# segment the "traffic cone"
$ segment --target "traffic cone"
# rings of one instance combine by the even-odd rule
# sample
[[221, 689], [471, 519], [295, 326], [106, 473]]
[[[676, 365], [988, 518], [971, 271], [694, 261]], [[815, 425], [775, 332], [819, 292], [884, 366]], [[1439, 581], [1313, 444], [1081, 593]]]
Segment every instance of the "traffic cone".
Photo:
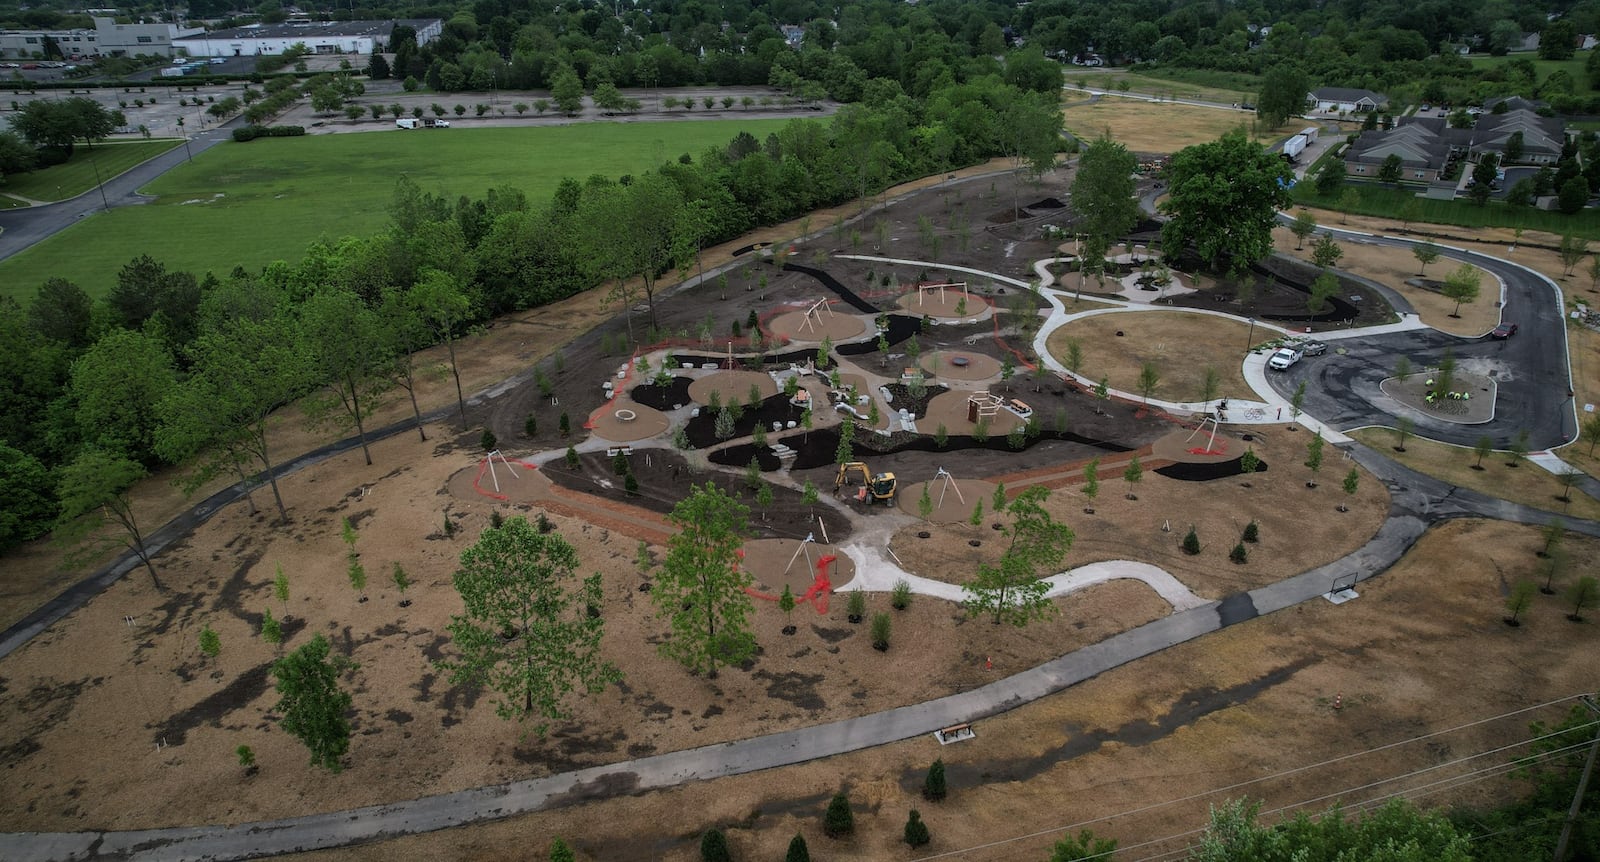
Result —
[[1342, 693], [1337, 693], [1332, 707], [1336, 710], [1342, 710]]
[[992, 670], [992, 657], [986, 656], [986, 670]]

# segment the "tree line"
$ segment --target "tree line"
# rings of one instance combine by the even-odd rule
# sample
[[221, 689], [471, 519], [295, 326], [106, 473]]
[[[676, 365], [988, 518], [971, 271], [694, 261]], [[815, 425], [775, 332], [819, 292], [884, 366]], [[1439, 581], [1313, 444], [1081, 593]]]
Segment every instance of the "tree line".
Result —
[[[663, 274], [689, 268], [700, 249], [812, 210], [871, 195], [897, 182], [1002, 155], [1048, 166], [1060, 141], [1060, 116], [1053, 103], [989, 77], [945, 88], [926, 101], [913, 100], [888, 83], [872, 102], [848, 106], [830, 121], [796, 120], [761, 141], [746, 133], [697, 157], [686, 154], [641, 175], [564, 180], [544, 206], [514, 188], [491, 189], [484, 197], [449, 200], [402, 178], [397, 184], [389, 229], [376, 235], [313, 243], [300, 261], [279, 261], [260, 270], [194, 277], [143, 255], [122, 268], [110, 293], [99, 303], [67, 280], [48, 279], [26, 305], [0, 298], [0, 483], [12, 504], [0, 519], [0, 548], [42, 535], [58, 519], [97, 510], [143, 471], [165, 464], [191, 464], [190, 489], [223, 475], [269, 484], [280, 518], [288, 513], [273, 484], [269, 418], [276, 409], [305, 395], [312, 420], [365, 441], [367, 420], [384, 398], [407, 397], [422, 428], [414, 396], [416, 351], [443, 342], [455, 367], [454, 340], [483, 319], [556, 301], [607, 281], [620, 287], [625, 308], [641, 298], [652, 305]], [[73, 509], [59, 508], [63, 468], [88, 456], [111, 456], [135, 469], [72, 472], [125, 479], [97, 484], [97, 494], [72, 493]]]

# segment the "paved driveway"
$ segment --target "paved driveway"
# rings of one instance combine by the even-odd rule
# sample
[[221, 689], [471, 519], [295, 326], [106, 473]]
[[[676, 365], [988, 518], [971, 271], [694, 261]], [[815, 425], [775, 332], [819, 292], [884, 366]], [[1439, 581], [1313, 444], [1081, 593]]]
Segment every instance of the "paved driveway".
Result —
[[[1285, 373], [1268, 375], [1275, 390], [1288, 398], [1302, 380], [1308, 382], [1304, 411], [1342, 431], [1373, 424], [1394, 425], [1396, 416], [1412, 418], [1418, 433], [1434, 439], [1469, 446], [1487, 434], [1499, 449], [1510, 446], [1520, 431], [1528, 431], [1530, 448], [1537, 450], [1562, 445], [1577, 434], [1559, 289], [1538, 275], [1495, 258], [1471, 252], [1447, 250], [1448, 257], [1468, 261], [1502, 278], [1506, 286], [1502, 319], [1520, 324], [1519, 335], [1503, 341], [1483, 337], [1467, 338], [1426, 330], [1354, 337], [1333, 343], [1347, 352], [1308, 358]], [[1447, 350], [1453, 350], [1460, 370], [1492, 376], [1499, 384], [1493, 420], [1483, 424], [1463, 426], [1399, 404], [1378, 390], [1380, 381], [1392, 375], [1397, 360], [1404, 355], [1416, 370], [1437, 365]], [[1413, 241], [1346, 235], [1350, 241], [1411, 248]], [[1498, 283], [1486, 279], [1477, 302], [1498, 302]]]

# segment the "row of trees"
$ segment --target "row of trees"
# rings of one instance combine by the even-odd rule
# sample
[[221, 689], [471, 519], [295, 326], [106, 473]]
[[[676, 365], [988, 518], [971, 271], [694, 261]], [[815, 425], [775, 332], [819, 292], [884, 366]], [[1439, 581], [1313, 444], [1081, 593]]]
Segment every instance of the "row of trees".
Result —
[[64, 163], [71, 157], [79, 140], [91, 146], [127, 123], [121, 111], [107, 110], [91, 98], [74, 97], [63, 100], [36, 99], [25, 104], [10, 119], [10, 131], [0, 131], [0, 177], [31, 171], [38, 167]]
[[895, 182], [997, 155], [1012, 155], [1023, 165], [1043, 168], [1053, 161], [1061, 119], [1051, 104], [993, 78], [953, 87], [925, 105], [886, 89], [882, 104], [849, 106], [830, 122], [798, 119], [762, 142], [746, 134], [695, 159], [687, 154], [637, 178], [564, 180], [547, 206], [533, 206], [518, 189], [493, 189], [484, 198], [449, 201], [402, 178], [397, 184], [389, 230], [377, 235], [314, 243], [301, 260], [199, 280], [143, 256], [124, 267], [105, 302], [95, 304], [79, 287], [55, 278], [43, 284], [25, 310], [7, 298], [0, 319], [0, 461], [14, 466], [0, 481], [35, 504], [0, 520], [0, 547], [39, 535], [54, 516], [54, 470], [88, 449], [116, 454], [144, 468], [200, 457], [191, 488], [217, 475], [271, 476], [267, 440], [271, 411], [310, 392], [321, 393], [307, 404], [314, 419], [365, 438], [365, 422], [381, 399], [404, 391], [416, 414], [414, 352], [443, 340], [454, 368], [454, 338], [485, 317], [553, 302], [609, 280], [629, 307], [641, 297], [652, 307], [661, 274], [690, 267], [700, 248], [819, 207], [868, 196]]

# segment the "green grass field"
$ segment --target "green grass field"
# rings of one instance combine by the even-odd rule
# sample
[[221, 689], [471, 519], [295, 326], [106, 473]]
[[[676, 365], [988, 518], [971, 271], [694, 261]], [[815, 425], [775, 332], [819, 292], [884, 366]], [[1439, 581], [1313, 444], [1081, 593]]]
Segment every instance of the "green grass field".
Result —
[[[1600, 210], [1586, 209], [1571, 215], [1525, 207], [1512, 207], [1496, 200], [1481, 207], [1468, 200], [1434, 200], [1415, 197], [1415, 189], [1398, 189], [1367, 183], [1350, 185], [1359, 192], [1359, 203], [1348, 211], [1355, 214], [1398, 219], [1401, 207], [1411, 200], [1419, 203], [1419, 221], [1474, 228], [1493, 227], [1521, 228], [1560, 234], [1570, 234], [1589, 239], [1600, 239]], [[1297, 203], [1336, 210], [1337, 197], [1324, 197], [1317, 194], [1312, 183], [1304, 182], [1295, 186], [1292, 193]]]
[[1538, 81], [1542, 82], [1551, 74], [1559, 69], [1567, 71], [1574, 81], [1575, 87], [1574, 95], [1583, 96], [1591, 92], [1585, 66], [1590, 51], [1578, 51], [1572, 59], [1559, 61], [1538, 59], [1536, 54], [1522, 53], [1498, 57], [1484, 56], [1473, 56], [1468, 59], [1475, 69], [1490, 69], [1504, 65], [1516, 59], [1530, 59], [1536, 68]]
[[275, 260], [296, 260], [313, 239], [372, 234], [383, 228], [396, 179], [407, 174], [426, 192], [482, 197], [489, 187], [508, 185], [522, 189], [542, 206], [562, 178], [637, 173], [687, 152], [697, 158], [708, 148], [725, 144], [742, 129], [762, 139], [789, 120], [719, 120], [438, 131], [386, 132], [266, 139], [240, 144], [230, 141], [209, 150], [143, 189], [160, 198], [149, 206], [122, 208], [88, 218], [48, 241], [0, 263], [0, 292], [25, 302], [47, 277], [65, 277], [95, 296], [110, 290], [119, 269], [139, 254], [148, 254], [173, 269], [224, 274], [238, 264], [252, 270]]
[[91, 148], [79, 144], [68, 162], [28, 173], [8, 176], [0, 186], [0, 191], [7, 195], [49, 202], [73, 197], [95, 187], [97, 183], [96, 168], [100, 178], [107, 180], [147, 160], [182, 144], [182, 139], [143, 140], [102, 142]]
[[1259, 79], [1255, 76], [1206, 70], [1189, 70], [1167, 69], [1138, 73], [1070, 68], [1065, 73], [1066, 98], [1079, 87], [1080, 82], [1089, 87], [1120, 89], [1122, 84], [1126, 84], [1129, 91], [1175, 98], [1196, 98], [1201, 100], [1225, 103], [1239, 103], [1253, 101], [1255, 93], [1259, 88]]

